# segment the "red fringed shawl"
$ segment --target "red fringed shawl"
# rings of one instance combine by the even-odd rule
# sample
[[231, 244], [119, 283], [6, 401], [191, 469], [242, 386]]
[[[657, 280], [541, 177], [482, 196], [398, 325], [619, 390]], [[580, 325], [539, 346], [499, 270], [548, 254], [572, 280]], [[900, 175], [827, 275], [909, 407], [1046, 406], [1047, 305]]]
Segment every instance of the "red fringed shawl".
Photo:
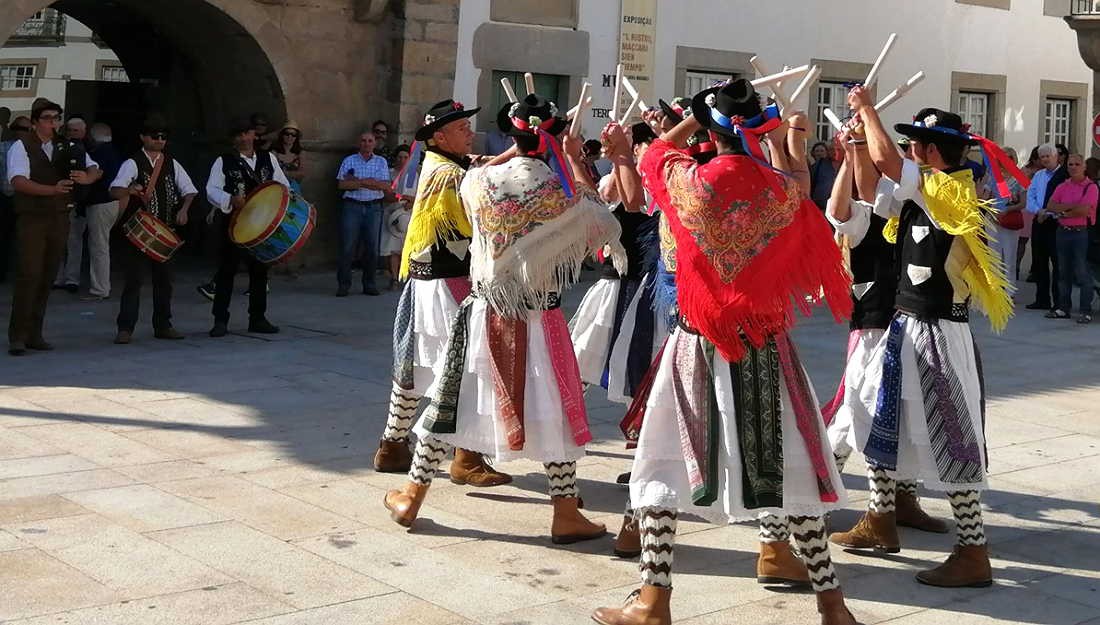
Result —
[[[677, 245], [677, 284], [679, 309], [689, 324], [715, 345], [726, 361], [737, 362], [745, 355], [744, 339], [761, 348], [768, 336], [784, 332], [794, 324], [794, 307], [808, 315], [810, 303], [819, 303], [823, 295], [838, 322], [851, 315], [850, 278], [825, 218], [794, 182], [757, 167], [747, 156], [721, 155], [702, 166], [667, 141], [656, 140], [640, 162], [645, 187], [666, 213]], [[778, 197], [766, 176], [778, 176], [787, 197]]]

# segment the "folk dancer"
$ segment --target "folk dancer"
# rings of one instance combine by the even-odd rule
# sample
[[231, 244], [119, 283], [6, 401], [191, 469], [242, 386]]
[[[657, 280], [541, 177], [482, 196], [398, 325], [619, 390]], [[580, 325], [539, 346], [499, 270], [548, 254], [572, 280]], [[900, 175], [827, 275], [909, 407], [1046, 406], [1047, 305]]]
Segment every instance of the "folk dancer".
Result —
[[[170, 227], [187, 225], [189, 218], [189, 208], [199, 192], [180, 163], [166, 151], [170, 131], [165, 120], [158, 116], [150, 116], [145, 122], [140, 133], [142, 149], [131, 158], [122, 163], [117, 176], [111, 184], [111, 194], [119, 203], [122, 222], [139, 210], [147, 211], [154, 217]], [[143, 274], [149, 271], [153, 292], [153, 325], [155, 338], [176, 340], [186, 338], [171, 324], [172, 270], [172, 259], [159, 263], [133, 245], [126, 245], [124, 253], [125, 282], [117, 322], [116, 344], [129, 344], [138, 318]]]
[[[425, 155], [402, 255], [400, 272], [405, 284], [398, 306], [393, 333], [394, 357], [393, 381], [385, 429], [374, 459], [374, 469], [380, 472], [408, 472], [412, 461], [409, 436], [421, 397], [435, 379], [435, 370], [443, 359], [452, 321], [470, 291], [470, 241], [472, 229], [459, 197], [459, 187], [471, 164], [469, 156], [474, 136], [468, 119], [481, 109], [465, 109], [461, 104], [449, 99], [435, 104], [424, 117], [424, 124], [415, 134], [416, 140], [425, 146]], [[510, 483], [512, 478], [488, 465], [480, 454], [457, 448], [449, 472], [452, 482], [480, 487], [490, 487]], [[416, 161], [410, 158], [408, 167], [416, 167]]]
[[[992, 142], [966, 131], [958, 115], [932, 108], [921, 109], [911, 124], [895, 124], [895, 131], [910, 138], [913, 160], [903, 159], [891, 141], [866, 92], [858, 86], [849, 94], [849, 103], [865, 127], [870, 154], [878, 170], [895, 183], [893, 195], [899, 202], [886, 204], [884, 237], [898, 246], [897, 313], [871, 355], [866, 369], [850, 384], [859, 391], [860, 401], [851, 403], [856, 444], [866, 456], [879, 489], [889, 494], [897, 477], [916, 477], [933, 489], [947, 492], [957, 525], [957, 546], [943, 565], [917, 574], [919, 582], [940, 587], [989, 586], [992, 580], [979, 494], [986, 485], [985, 402], [980, 357], [968, 323], [971, 304], [988, 315], [995, 330], [1002, 330], [1012, 312], [1011, 292], [1002, 263], [991, 251], [984, 232], [995, 211], [991, 202], [979, 200], [971, 171], [958, 165], [967, 146], [977, 142], [986, 154], [1002, 193], [1007, 193], [1004, 170], [1026, 185], [1027, 180]], [[872, 508], [853, 531], [830, 537], [835, 543], [888, 548], [892, 538], [885, 529], [895, 505], [888, 497], [872, 497]]]
[[[641, 163], [644, 182], [668, 218], [676, 242], [679, 324], [665, 348], [651, 391], [631, 474], [630, 495], [642, 532], [641, 587], [622, 608], [599, 608], [592, 617], [602, 625], [666, 625], [670, 622], [671, 576], [677, 517], [685, 511], [719, 523], [759, 517], [760, 513], [790, 514], [789, 525], [808, 567], [824, 625], [852, 625], [829, 553], [821, 515], [846, 501], [811, 385], [787, 332], [793, 321], [793, 304], [826, 298], [837, 316], [848, 315], [850, 283], [821, 212], [807, 198], [808, 171], [795, 172], [799, 183], [776, 173], [764, 161], [759, 139], [766, 134], [776, 168], [788, 167], [784, 130], [775, 107], [764, 108], [750, 82], [739, 79], [698, 93], [692, 101], [693, 114], [652, 144]], [[679, 149], [698, 128], [708, 129], [719, 155], [702, 167]], [[733, 232], [753, 235], [734, 238]]]
[[[841, 163], [827, 207], [826, 216], [836, 230], [838, 242], [847, 253], [853, 280], [852, 292], [853, 310], [850, 326], [845, 374], [832, 401], [822, 409], [838, 470], [842, 470], [853, 450], [854, 440], [851, 402], [859, 402], [859, 392], [847, 382], [858, 377], [893, 319], [897, 274], [896, 246], [884, 238], [883, 229], [887, 222], [879, 213], [888, 213], [893, 202], [893, 183], [879, 174], [870, 158], [866, 141], [861, 135], [847, 131], [838, 136], [846, 157]], [[917, 480], [897, 480], [895, 491], [876, 481], [873, 470], [869, 475], [871, 510], [878, 509], [884, 499], [894, 500], [896, 510], [891, 520], [884, 516], [883, 531], [888, 537], [888, 549], [896, 548], [898, 542], [896, 525], [936, 533], [947, 533], [948, 527], [944, 521], [930, 517], [920, 506]], [[858, 187], [860, 200], [853, 199], [853, 176]], [[839, 543], [847, 547], [856, 547], [854, 535], [851, 542]]]
[[564, 164], [555, 136], [566, 127], [554, 104], [535, 93], [520, 102], [505, 105], [496, 117], [499, 130], [515, 139], [517, 155], [504, 163], [471, 170], [462, 182], [461, 196], [473, 227], [470, 270], [473, 291], [453, 321], [440, 376], [429, 390], [430, 404], [415, 429], [419, 438], [406, 487], [388, 492], [384, 502], [396, 522], [407, 527], [414, 521], [447, 449], [453, 445], [479, 451], [499, 461], [527, 459], [544, 463], [553, 505], [551, 536], [554, 544], [568, 544], [605, 536], [605, 526], [588, 521], [580, 512], [575, 462], [585, 455], [585, 444], [591, 440], [578, 369], [560, 301], [560, 293], [578, 278], [583, 259], [608, 245], [620, 271], [624, 270], [625, 253], [618, 242], [619, 224], [590, 188], [573, 180], [584, 176], [579, 139], [565, 137], [569, 165]]
[[208, 335], [216, 338], [225, 336], [228, 330], [229, 310], [236, 271], [241, 261], [245, 261], [249, 274], [249, 332], [269, 334], [279, 333], [279, 329], [266, 318], [269, 267], [255, 258], [233, 242], [230, 235], [231, 213], [242, 209], [249, 194], [262, 184], [273, 181], [289, 188], [290, 184], [273, 153], [257, 148], [257, 132], [252, 122], [237, 120], [232, 125], [230, 133], [233, 141], [234, 150], [217, 158], [212, 165], [206, 188], [207, 198], [216, 211], [212, 211], [208, 220], [221, 221], [215, 227], [221, 240], [219, 267], [215, 276], [215, 295], [212, 309], [214, 324]]

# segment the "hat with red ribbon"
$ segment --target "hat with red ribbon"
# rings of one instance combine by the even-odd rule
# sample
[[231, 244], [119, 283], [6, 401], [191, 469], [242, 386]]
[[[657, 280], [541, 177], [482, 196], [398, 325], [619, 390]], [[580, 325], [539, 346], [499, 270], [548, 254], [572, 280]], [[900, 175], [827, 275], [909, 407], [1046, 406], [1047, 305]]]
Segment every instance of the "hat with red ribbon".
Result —
[[449, 123], [475, 115], [480, 111], [480, 107], [466, 110], [462, 104], [451, 99], [447, 99], [437, 103], [431, 107], [424, 117], [424, 124], [415, 132], [415, 140], [420, 141], [427, 141], [438, 130]]
[[558, 109], [554, 103], [536, 94], [528, 94], [524, 99], [518, 102], [506, 104], [498, 113], [497, 121], [499, 130], [506, 135], [517, 137], [522, 136], [537, 137], [539, 141], [537, 148], [522, 155], [545, 157], [548, 164], [557, 175], [561, 183], [566, 196], [570, 198], [575, 194], [575, 184], [570, 169], [566, 163], [556, 136], [564, 130], [569, 122], [558, 116]]

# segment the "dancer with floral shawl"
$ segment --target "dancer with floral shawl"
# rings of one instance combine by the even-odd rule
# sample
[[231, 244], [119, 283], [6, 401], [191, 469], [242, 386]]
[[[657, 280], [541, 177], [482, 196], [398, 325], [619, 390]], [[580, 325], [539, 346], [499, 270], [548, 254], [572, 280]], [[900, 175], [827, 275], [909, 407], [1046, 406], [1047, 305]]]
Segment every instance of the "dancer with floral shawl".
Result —
[[579, 512], [575, 462], [585, 454], [585, 444], [591, 440], [578, 368], [560, 302], [560, 293], [577, 279], [583, 259], [608, 245], [620, 271], [626, 268], [618, 223], [587, 185], [576, 185], [574, 177], [583, 178], [579, 141], [567, 136], [565, 149], [571, 157], [567, 168], [555, 136], [567, 123], [556, 115], [556, 105], [531, 93], [523, 101], [504, 106], [497, 118], [499, 128], [516, 139], [517, 155], [505, 163], [472, 170], [462, 182], [461, 195], [472, 225], [471, 270], [473, 293], [463, 303], [453, 322], [440, 375], [429, 390], [430, 404], [415, 428], [419, 439], [406, 487], [388, 492], [384, 501], [395, 523], [412, 526], [444, 454], [452, 445], [477, 450], [499, 461], [525, 458], [545, 464], [553, 505], [552, 540], [559, 545], [605, 536], [606, 527], [590, 522]]
[[[825, 297], [837, 318], [850, 314], [850, 282], [823, 216], [806, 196], [806, 168], [793, 172], [799, 183], [776, 171], [764, 160], [760, 142], [766, 135], [774, 166], [788, 168], [786, 132], [775, 107], [763, 108], [750, 82], [737, 80], [698, 93], [692, 101], [693, 115], [653, 144], [641, 163], [645, 184], [667, 216], [676, 243], [679, 325], [667, 344], [652, 388], [632, 470], [631, 501], [642, 527], [641, 589], [621, 609], [599, 608], [592, 617], [604, 625], [666, 625], [672, 622], [669, 606], [674, 539], [679, 512], [689, 512], [715, 522], [756, 519], [761, 512], [786, 515], [807, 566], [824, 625], [852, 625], [830, 557], [821, 515], [847, 499], [835, 467], [811, 385], [787, 333], [794, 321], [794, 306]], [[708, 128], [720, 154], [702, 166], [676, 147], [700, 127]], [[802, 163], [804, 140], [789, 140], [792, 162]]]

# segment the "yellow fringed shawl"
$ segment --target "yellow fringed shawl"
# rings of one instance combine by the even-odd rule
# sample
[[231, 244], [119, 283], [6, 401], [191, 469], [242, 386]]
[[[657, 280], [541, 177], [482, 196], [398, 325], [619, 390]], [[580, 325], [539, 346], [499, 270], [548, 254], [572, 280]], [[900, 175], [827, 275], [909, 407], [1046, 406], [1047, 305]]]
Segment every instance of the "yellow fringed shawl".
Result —
[[[923, 168], [921, 189], [929, 215], [946, 232], [963, 241], [970, 256], [960, 270], [960, 276], [969, 288], [973, 306], [985, 314], [996, 332], [1002, 331], [1013, 313], [1011, 295], [1013, 288], [1007, 280], [1004, 263], [989, 246], [987, 230], [998, 212], [993, 200], [978, 200], [971, 170], [965, 169], [948, 174]], [[882, 233], [888, 242], [896, 243], [900, 219], [896, 216], [889, 219]]]
[[431, 151], [426, 151], [408, 230], [402, 252], [400, 271], [402, 280], [408, 278], [410, 258], [441, 241], [469, 238], [472, 234], [472, 228], [459, 197], [459, 188], [466, 171], [455, 162]]

